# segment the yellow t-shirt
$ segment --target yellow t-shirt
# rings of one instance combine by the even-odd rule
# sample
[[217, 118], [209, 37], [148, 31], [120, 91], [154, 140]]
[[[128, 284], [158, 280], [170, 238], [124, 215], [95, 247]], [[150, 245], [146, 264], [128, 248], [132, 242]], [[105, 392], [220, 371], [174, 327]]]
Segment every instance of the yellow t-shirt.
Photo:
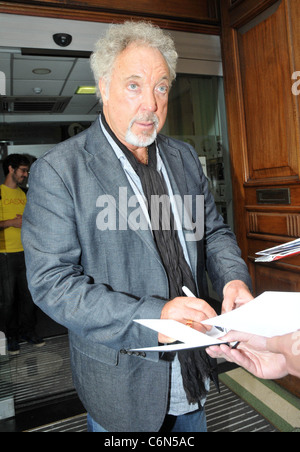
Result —
[[[15, 189], [10, 188], [5, 185], [1, 185], [0, 188], [1, 192], [0, 209], [0, 221], [10, 220], [16, 218], [17, 214], [19, 215], [23, 215], [26, 203], [26, 195], [19, 187]], [[24, 250], [22, 245], [21, 236], [21, 228], [10, 227], [0, 231], [0, 253], [9, 253], [20, 252]]]

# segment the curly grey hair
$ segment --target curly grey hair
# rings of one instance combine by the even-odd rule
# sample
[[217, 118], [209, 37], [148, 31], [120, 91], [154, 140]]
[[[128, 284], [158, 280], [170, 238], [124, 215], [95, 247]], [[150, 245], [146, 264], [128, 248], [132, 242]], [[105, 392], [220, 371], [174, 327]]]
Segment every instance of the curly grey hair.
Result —
[[173, 40], [169, 35], [158, 27], [148, 22], [131, 22], [129, 21], [122, 24], [115, 24], [110, 26], [106, 35], [100, 39], [96, 44], [94, 53], [91, 55], [90, 62], [95, 79], [97, 88], [97, 94], [101, 101], [101, 95], [98, 86], [98, 81], [102, 78], [109, 84], [111, 73], [116, 59], [121, 52], [129, 45], [133, 43], [140, 45], [146, 45], [158, 49], [163, 56], [169, 68], [171, 83], [176, 77], [176, 66], [178, 57]]

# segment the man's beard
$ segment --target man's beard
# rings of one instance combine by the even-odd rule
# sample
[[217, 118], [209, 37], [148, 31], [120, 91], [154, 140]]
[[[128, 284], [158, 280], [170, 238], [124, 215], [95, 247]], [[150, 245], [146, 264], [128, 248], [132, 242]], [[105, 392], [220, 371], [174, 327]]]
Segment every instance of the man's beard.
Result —
[[24, 183], [25, 177], [20, 177], [18, 178], [15, 173], [16, 173], [16, 172], [12, 174], [12, 179], [14, 183], [18, 186], [20, 186]]
[[[133, 119], [130, 123], [126, 133], [126, 142], [137, 147], [146, 147], [151, 145], [155, 140], [157, 136], [157, 132], [159, 121], [156, 115], [154, 114], [150, 114], [138, 117], [133, 118]], [[153, 122], [154, 126], [154, 130], [149, 134], [147, 131], [143, 132], [138, 135], [134, 134], [131, 129], [135, 122]]]

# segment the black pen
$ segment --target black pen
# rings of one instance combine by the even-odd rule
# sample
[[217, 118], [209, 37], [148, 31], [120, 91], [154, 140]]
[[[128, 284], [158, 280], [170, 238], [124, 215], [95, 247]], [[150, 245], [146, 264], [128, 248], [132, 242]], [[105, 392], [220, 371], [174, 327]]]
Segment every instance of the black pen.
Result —
[[[183, 286], [182, 289], [186, 296], [189, 297], [196, 298], [196, 296], [185, 286]], [[227, 334], [227, 329], [226, 329], [218, 326], [214, 327], [217, 329], [221, 332]]]
[[231, 349], [237, 349], [238, 345], [239, 347], [240, 342], [238, 342], [240, 341], [236, 342], [234, 346], [231, 347]]

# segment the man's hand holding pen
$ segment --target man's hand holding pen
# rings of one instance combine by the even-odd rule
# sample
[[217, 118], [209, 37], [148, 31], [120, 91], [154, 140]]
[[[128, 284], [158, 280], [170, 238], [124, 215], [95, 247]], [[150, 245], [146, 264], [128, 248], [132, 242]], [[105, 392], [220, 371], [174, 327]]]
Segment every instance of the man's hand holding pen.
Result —
[[[166, 303], [161, 312], [161, 319], [172, 319], [191, 327], [202, 333], [208, 332], [211, 328], [210, 326], [201, 324], [203, 321], [217, 316], [217, 314], [213, 308], [204, 300], [195, 297], [195, 296], [187, 287], [183, 287], [183, 291], [187, 297], [178, 297]], [[228, 283], [224, 288], [223, 292], [224, 298], [222, 306], [222, 313], [225, 313], [237, 308], [253, 299], [253, 297], [245, 283], [239, 280], [235, 280]], [[170, 343], [174, 342], [174, 339], [167, 337], [160, 333], [157, 340], [161, 343]]]
[[[163, 308], [161, 315], [161, 319], [172, 319], [191, 327], [203, 333], [205, 333], [211, 329], [211, 327], [202, 324], [201, 322], [207, 319], [215, 317], [217, 315], [215, 311], [206, 301], [193, 297], [178, 297], [168, 302], [167, 302]], [[174, 342], [174, 339], [169, 338], [160, 333], [159, 334], [158, 341], [161, 343], [170, 343]]]

